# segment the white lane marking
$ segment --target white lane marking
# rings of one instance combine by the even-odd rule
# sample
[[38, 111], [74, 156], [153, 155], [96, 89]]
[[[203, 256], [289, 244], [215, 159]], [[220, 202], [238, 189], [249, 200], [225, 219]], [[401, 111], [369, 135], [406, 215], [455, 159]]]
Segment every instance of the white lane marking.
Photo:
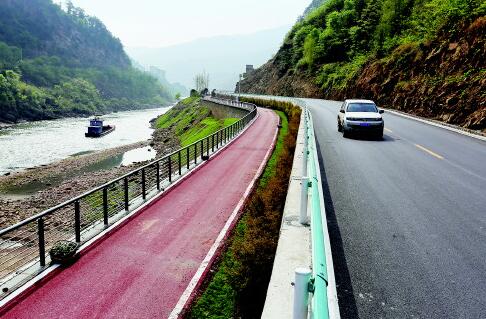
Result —
[[414, 144], [416, 147], [437, 158], [443, 160], [444, 158], [444, 157], [424, 147], [418, 144]]
[[390, 133], [393, 133], [393, 131], [387, 128], [384, 128], [384, 130]]

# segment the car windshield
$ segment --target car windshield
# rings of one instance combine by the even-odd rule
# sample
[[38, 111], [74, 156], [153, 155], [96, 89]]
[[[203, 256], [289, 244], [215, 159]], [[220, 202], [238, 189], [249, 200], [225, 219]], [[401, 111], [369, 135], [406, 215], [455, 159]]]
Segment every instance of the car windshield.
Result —
[[347, 108], [347, 111], [350, 112], [377, 112], [377, 109], [375, 105], [371, 103], [350, 103]]

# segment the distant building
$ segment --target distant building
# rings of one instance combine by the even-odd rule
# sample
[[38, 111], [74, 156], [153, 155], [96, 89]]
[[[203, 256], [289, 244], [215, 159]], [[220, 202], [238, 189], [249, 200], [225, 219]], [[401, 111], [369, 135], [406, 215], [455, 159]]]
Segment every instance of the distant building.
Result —
[[246, 65], [246, 74], [251, 73], [253, 70], [254, 72], [254, 66], [252, 65]]

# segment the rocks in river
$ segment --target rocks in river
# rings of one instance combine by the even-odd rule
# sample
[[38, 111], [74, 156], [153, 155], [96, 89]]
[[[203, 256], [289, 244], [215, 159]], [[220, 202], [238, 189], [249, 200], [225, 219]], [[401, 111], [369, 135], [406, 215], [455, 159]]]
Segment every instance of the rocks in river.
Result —
[[5, 176], [10, 176], [11, 174], [11, 172], [8, 172], [3, 175]]

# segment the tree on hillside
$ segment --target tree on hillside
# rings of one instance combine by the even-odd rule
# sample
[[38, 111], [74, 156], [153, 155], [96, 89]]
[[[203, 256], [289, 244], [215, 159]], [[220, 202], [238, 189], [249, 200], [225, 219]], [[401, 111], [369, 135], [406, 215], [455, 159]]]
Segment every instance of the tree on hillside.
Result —
[[200, 92], [205, 89], [209, 87], [209, 74], [205, 71], [203, 71], [203, 72], [196, 75], [194, 79], [196, 92], [197, 91]]

